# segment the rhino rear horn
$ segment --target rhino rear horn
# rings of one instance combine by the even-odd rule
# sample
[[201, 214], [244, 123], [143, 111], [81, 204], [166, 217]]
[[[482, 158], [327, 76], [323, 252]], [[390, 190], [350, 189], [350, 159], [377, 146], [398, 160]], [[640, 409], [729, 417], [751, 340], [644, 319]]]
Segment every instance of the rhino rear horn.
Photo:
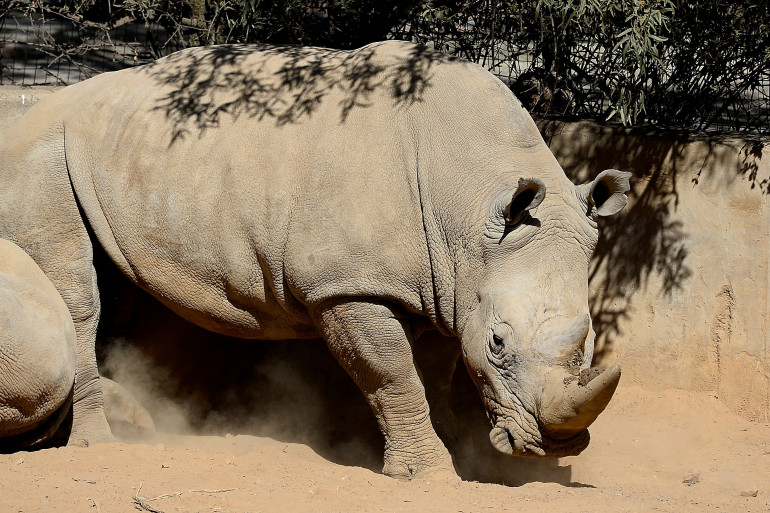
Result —
[[588, 204], [590, 213], [595, 208], [596, 214], [600, 216], [609, 216], [618, 212], [624, 208], [627, 202], [627, 198], [626, 194], [630, 189], [630, 178], [633, 173], [612, 169], [603, 170], [591, 183], [581, 185], [577, 187], [579, 197]]

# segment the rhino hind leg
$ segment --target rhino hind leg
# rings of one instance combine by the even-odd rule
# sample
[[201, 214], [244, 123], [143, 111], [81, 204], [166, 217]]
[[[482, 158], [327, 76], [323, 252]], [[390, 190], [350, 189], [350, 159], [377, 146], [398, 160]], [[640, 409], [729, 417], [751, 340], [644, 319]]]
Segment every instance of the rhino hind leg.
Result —
[[99, 318], [100, 304], [95, 281], [96, 277], [95, 272], [91, 266], [91, 274], [93, 274], [93, 292], [89, 294], [82, 290], [83, 296], [79, 299], [91, 305], [91, 312], [84, 317], [79, 319], [73, 318], [77, 337], [77, 371], [75, 381], [72, 428], [67, 445], [87, 446], [94, 443], [115, 441], [106, 418], [100, 379], [98, 374], [95, 347], [96, 332]]
[[385, 441], [384, 474], [401, 479], [440, 475], [457, 479], [456, 473], [449, 453], [435, 432], [430, 420], [428, 402], [413, 359], [410, 332], [387, 306], [379, 303], [351, 301], [325, 305], [319, 312], [318, 323], [331, 351], [365, 395], [376, 417]]

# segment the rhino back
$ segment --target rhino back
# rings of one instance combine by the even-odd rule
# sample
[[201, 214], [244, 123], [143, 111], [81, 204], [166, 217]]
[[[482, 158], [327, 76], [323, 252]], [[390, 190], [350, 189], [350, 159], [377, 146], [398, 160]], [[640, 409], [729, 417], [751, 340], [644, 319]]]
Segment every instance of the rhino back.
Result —
[[316, 336], [307, 308], [333, 297], [375, 297], [396, 300], [410, 310], [421, 311], [423, 294], [430, 291], [430, 269], [420, 209], [412, 132], [408, 122], [408, 104], [399, 104], [390, 70], [405, 57], [393, 54], [392, 48], [341, 52], [275, 49], [256, 52], [250, 47], [214, 47], [180, 53], [143, 68], [102, 75], [64, 91], [58, 100], [64, 125], [67, 165], [76, 193], [95, 234], [117, 265], [131, 278], [183, 316], [215, 331], [251, 338]]

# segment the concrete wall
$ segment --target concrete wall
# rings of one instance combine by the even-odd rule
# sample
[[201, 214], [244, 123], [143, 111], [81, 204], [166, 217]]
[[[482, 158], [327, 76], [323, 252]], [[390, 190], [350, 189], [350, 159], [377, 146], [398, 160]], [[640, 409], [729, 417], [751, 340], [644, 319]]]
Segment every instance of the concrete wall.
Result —
[[[652, 389], [677, 388], [713, 392], [733, 410], [752, 420], [770, 420], [770, 358], [768, 354], [768, 305], [770, 297], [770, 215], [770, 149], [763, 142], [605, 127], [593, 123], [541, 123], [541, 131], [567, 173], [576, 183], [587, 181], [605, 167], [634, 171], [631, 202], [622, 213], [602, 223], [601, 240], [594, 259], [591, 280], [591, 303], [597, 338], [597, 358], [601, 364], [620, 360], [624, 366], [623, 384], [635, 384]], [[16, 117], [55, 88], [26, 88], [0, 87], [0, 139]]]

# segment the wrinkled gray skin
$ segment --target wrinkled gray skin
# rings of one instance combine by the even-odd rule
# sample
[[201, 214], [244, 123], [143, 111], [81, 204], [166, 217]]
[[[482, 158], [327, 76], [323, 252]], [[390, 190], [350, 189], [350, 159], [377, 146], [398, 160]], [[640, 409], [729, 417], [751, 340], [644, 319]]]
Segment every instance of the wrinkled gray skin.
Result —
[[0, 239], [0, 450], [7, 451], [36, 446], [45, 441], [58, 429], [70, 408], [76, 367], [76, 341], [75, 330], [66, 305], [51, 282], [27, 254], [11, 242]]
[[503, 84], [476, 65], [453, 60], [408, 43], [387, 41], [350, 52], [316, 49], [213, 47], [185, 50], [148, 66], [101, 75], [46, 98], [21, 119], [0, 148], [0, 235], [15, 241], [34, 257], [61, 293], [75, 321], [78, 351], [72, 442], [109, 440], [94, 357], [94, 338], [100, 309], [91, 244], [99, 244], [128, 277], [186, 319], [219, 333], [253, 339], [323, 337], [369, 401], [386, 440], [384, 473], [403, 478], [429, 471], [453, 471], [450, 455], [433, 429], [424, 389], [410, 349], [416, 335], [433, 332], [460, 339], [464, 361], [477, 385], [493, 425], [491, 441], [507, 453], [555, 456], [578, 453], [589, 443], [586, 428], [606, 405], [619, 377], [618, 367], [581, 386], [573, 374], [590, 364], [593, 339], [587, 299], [588, 264], [598, 237], [596, 216], [612, 214], [625, 205], [629, 174], [611, 170], [579, 188], [570, 183], [519, 102]]

